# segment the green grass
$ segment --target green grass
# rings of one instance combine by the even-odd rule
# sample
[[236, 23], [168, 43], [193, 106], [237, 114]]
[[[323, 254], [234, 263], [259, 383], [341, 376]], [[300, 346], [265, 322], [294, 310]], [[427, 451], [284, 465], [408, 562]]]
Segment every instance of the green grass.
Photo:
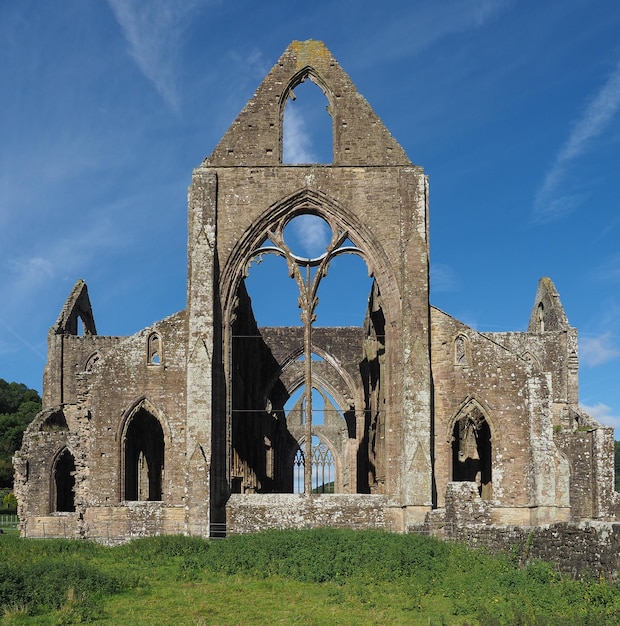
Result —
[[519, 569], [509, 557], [493, 558], [483, 553], [416, 535], [401, 535], [369, 531], [311, 530], [307, 531], [274, 531], [210, 542], [181, 536], [142, 539], [111, 548], [84, 541], [54, 540], [25, 540], [9, 536], [0, 536], [0, 595], [2, 624], [44, 625], [82, 623], [142, 625], [273, 624], [329, 625], [334, 624], [490, 625], [608, 625], [620, 623], [620, 589], [614, 584], [596, 580], [578, 582], [559, 576], [551, 566], [539, 560]]

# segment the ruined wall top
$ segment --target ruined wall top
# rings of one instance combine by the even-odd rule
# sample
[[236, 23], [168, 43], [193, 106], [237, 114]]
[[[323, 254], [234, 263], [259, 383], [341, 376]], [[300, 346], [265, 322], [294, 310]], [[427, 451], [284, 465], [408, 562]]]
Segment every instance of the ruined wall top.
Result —
[[328, 108], [332, 118], [333, 138], [333, 165], [344, 166], [361, 166], [412, 165], [406, 154], [365, 100], [359, 93], [348, 75], [344, 72], [325, 45], [321, 41], [309, 40], [292, 42], [261, 84], [252, 98], [245, 107], [204, 164], [214, 166], [276, 166], [282, 164], [282, 125], [285, 106], [295, 87], [307, 79], [311, 80], [322, 89], [329, 103]]
[[534, 305], [532, 309], [528, 326], [528, 332], [533, 333], [539, 333], [547, 331], [552, 331], [567, 330], [571, 328], [567, 317], [555, 286], [549, 277], [542, 277], [539, 282]]
[[82, 279], [78, 279], [65, 303], [55, 324], [49, 331], [55, 334], [77, 335], [79, 332], [78, 320], [82, 320], [83, 328], [84, 335], [97, 335], [94, 318], [86, 284]]

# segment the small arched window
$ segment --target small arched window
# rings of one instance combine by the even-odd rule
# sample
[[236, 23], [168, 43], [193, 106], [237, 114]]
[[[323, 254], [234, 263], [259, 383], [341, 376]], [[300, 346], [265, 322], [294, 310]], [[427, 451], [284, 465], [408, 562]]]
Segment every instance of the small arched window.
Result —
[[544, 307], [543, 303], [540, 302], [537, 309], [536, 323], [537, 331], [540, 332], [544, 332], [545, 330]]
[[158, 333], [150, 333], [147, 344], [147, 363], [150, 365], [158, 365], [162, 364], [163, 360], [162, 355], [162, 344], [160, 336]]
[[454, 361], [456, 365], [468, 365], [468, 353], [469, 349], [468, 342], [467, 338], [463, 335], [458, 335], [455, 340], [454, 345]]

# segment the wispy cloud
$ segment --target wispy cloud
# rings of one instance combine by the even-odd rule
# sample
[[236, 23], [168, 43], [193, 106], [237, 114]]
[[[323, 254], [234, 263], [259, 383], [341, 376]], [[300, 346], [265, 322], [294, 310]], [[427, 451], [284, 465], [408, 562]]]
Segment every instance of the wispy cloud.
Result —
[[580, 351], [581, 359], [585, 365], [592, 367], [600, 365], [620, 356], [620, 351], [611, 333], [608, 332], [597, 337], [588, 337], [580, 338]]
[[535, 197], [534, 204], [534, 219], [538, 222], [548, 222], [558, 219], [571, 212], [584, 201], [586, 194], [575, 192], [561, 193], [560, 189], [564, 182], [569, 168], [574, 162], [587, 151], [593, 139], [600, 136], [608, 126], [620, 108], [620, 61], [601, 89], [588, 104], [583, 114], [574, 125], [567, 140], [561, 148]]
[[59, 237], [47, 242], [38, 241], [37, 253], [32, 255], [24, 254], [5, 259], [0, 267], [5, 279], [0, 286], [0, 316], [11, 320], [20, 310], [24, 310], [37, 300], [53, 280], [69, 278], [71, 282], [87, 268], [91, 267], [102, 254], [122, 247], [128, 243], [128, 235], [119, 231], [111, 220], [104, 216], [97, 218], [92, 215], [92, 221], [88, 228], [69, 232], [63, 237]]
[[448, 292], [453, 292], [458, 290], [458, 282], [456, 273], [451, 267], [445, 264], [436, 264], [432, 263], [430, 269], [430, 280], [431, 290], [433, 293]]
[[359, 65], [381, 62], [390, 59], [415, 56], [447, 37], [483, 27], [514, 3], [510, 0], [449, 0], [441, 3], [411, 3], [411, 11], [405, 15], [399, 15], [397, 19], [390, 20], [388, 26], [378, 30], [372, 41], [357, 52], [356, 58]]
[[612, 408], [602, 403], [598, 403], [592, 406], [590, 406], [581, 404], [580, 406], [590, 415], [599, 422], [604, 425], [613, 427], [619, 430], [620, 426], [620, 415], [614, 415]]
[[[42, 351], [32, 344], [1, 319], [0, 320], [0, 325], [14, 337], [17, 339], [20, 345], [24, 346], [34, 353], [41, 361], [45, 362], [46, 358]], [[11, 344], [6, 343], [0, 340], [0, 354], [7, 354], [15, 351], [15, 347]]]
[[209, 0], [151, 0], [145, 3], [141, 0], [107, 0], [123, 31], [125, 37], [130, 47], [131, 54], [142, 73], [151, 81], [161, 96], [172, 109], [178, 110], [179, 100], [175, 79], [175, 60], [182, 41], [182, 34], [190, 22], [190, 18], [200, 9], [209, 4]]
[[608, 281], [616, 283], [620, 282], [620, 254], [616, 254], [611, 256], [602, 263], [593, 273], [593, 279]]
[[291, 164], [312, 163], [318, 161], [313, 152], [312, 140], [303, 118], [293, 107], [288, 106], [284, 117], [283, 130], [283, 162]]

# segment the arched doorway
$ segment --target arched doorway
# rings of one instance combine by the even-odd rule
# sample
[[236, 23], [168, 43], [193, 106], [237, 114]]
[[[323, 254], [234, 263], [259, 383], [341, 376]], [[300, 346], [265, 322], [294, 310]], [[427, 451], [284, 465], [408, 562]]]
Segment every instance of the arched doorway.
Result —
[[162, 501], [162, 491], [164, 460], [164, 436], [162, 427], [158, 419], [142, 407], [131, 416], [125, 432], [124, 441], [124, 500], [133, 501]]
[[57, 512], [75, 512], [75, 473], [76, 469], [73, 454], [66, 448], [57, 456], [53, 469], [54, 495], [53, 510]]

